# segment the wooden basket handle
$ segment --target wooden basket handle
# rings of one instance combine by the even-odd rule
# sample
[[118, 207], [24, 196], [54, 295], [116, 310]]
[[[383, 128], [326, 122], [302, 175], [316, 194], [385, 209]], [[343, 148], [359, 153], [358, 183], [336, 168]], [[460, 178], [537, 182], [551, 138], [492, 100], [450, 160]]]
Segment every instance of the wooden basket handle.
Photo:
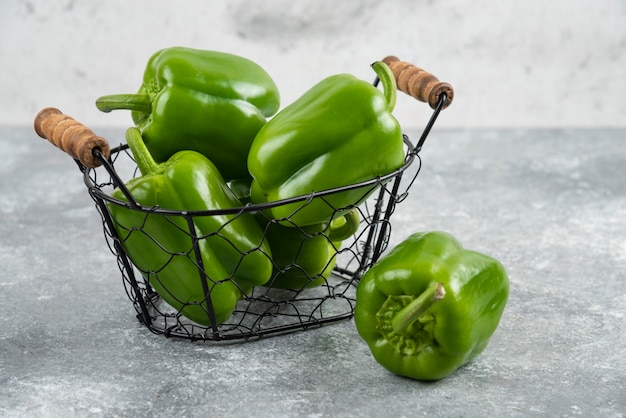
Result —
[[406, 93], [420, 101], [428, 103], [431, 108], [435, 109], [439, 102], [441, 94], [445, 93], [446, 99], [443, 105], [442, 109], [447, 108], [451, 103], [454, 96], [454, 92], [452, 86], [446, 82], [441, 82], [433, 75], [407, 62], [402, 61], [398, 58], [394, 56], [388, 56], [382, 60], [390, 67], [395, 77], [398, 89]]
[[93, 154], [97, 148], [105, 158], [109, 158], [110, 154], [110, 147], [107, 141], [103, 138], [97, 135], [88, 128], [56, 108], [48, 107], [39, 111], [34, 120], [34, 128], [37, 134], [51, 143], [72, 157], [79, 160], [85, 167], [94, 168], [101, 165], [101, 161]]

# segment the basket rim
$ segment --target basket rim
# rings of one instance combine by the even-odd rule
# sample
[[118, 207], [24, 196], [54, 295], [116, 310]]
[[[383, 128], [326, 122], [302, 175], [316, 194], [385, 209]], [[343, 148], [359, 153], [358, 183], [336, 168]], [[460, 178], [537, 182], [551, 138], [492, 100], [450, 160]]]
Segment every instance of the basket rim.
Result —
[[[338, 193], [372, 186], [372, 191], [377, 187], [400, 175], [410, 167], [417, 155], [416, 149], [406, 134], [402, 134], [403, 141], [407, 148], [404, 164], [392, 172], [368, 180], [324, 190], [316, 191], [303, 195], [262, 203], [248, 203], [240, 207], [205, 210], [178, 210], [166, 209], [156, 206], [148, 207], [115, 198], [102, 190], [101, 186], [97, 185], [91, 177], [91, 173], [97, 170], [94, 168], [86, 168], [83, 173], [84, 181], [92, 196], [103, 201], [130, 209], [142, 212], [174, 216], [202, 216], [231, 215], [246, 212], [258, 212], [280, 206], [306, 201], [311, 201], [316, 198]], [[103, 158], [103, 165], [109, 174], [116, 175], [113, 163]], [[128, 144], [123, 144], [111, 149], [111, 157], [129, 148]], [[345, 208], [337, 208], [338, 211]]]

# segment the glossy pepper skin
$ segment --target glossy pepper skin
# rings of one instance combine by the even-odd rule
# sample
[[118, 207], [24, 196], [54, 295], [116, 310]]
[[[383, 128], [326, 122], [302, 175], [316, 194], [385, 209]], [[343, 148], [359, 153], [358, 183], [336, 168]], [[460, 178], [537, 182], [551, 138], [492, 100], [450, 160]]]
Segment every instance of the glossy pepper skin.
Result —
[[272, 251], [274, 265], [272, 277], [265, 285], [272, 288], [293, 289], [311, 288], [323, 285], [332, 272], [336, 263], [336, 255], [344, 240], [351, 236], [358, 230], [360, 219], [358, 211], [354, 208], [344, 216], [334, 220], [329, 224], [318, 224], [306, 227], [286, 226], [276, 222], [265, 222], [266, 237]]
[[[150, 214], [112, 203], [109, 207], [119, 239], [131, 260], [144, 274], [153, 288], [163, 299], [188, 318], [202, 325], [212, 325], [205, 301], [206, 289], [202, 286], [188, 221], [179, 215]], [[203, 267], [208, 277], [210, 297], [218, 324], [230, 317], [237, 302], [252, 286], [264, 284], [270, 277], [272, 270], [271, 251], [264, 239], [262, 230], [251, 214], [243, 213], [233, 215], [193, 216], [193, 230], [198, 240]], [[177, 211], [200, 211], [235, 208], [242, 206], [228, 187], [211, 161], [196, 151], [180, 151], [163, 163], [156, 163], [146, 148], [138, 129], [130, 128], [127, 132], [127, 140], [142, 175], [129, 181], [126, 186], [137, 203], [146, 208], [156, 207]], [[123, 201], [128, 201], [118, 188], [111, 196]]]
[[148, 61], [138, 93], [104, 96], [97, 99], [96, 106], [105, 113], [115, 109], [131, 109], [133, 120], [142, 133], [147, 146], [156, 161], [163, 162], [178, 151], [187, 149], [200, 152], [212, 161], [226, 180], [249, 177], [246, 165], [247, 156], [253, 139], [269, 117], [278, 110], [280, 102], [277, 86], [267, 72], [254, 62], [239, 56], [221, 52], [178, 47], [171, 47], [155, 52]]
[[355, 321], [358, 333], [368, 345], [376, 361], [393, 373], [421, 380], [437, 380], [447, 376], [482, 352], [498, 325], [508, 299], [509, 283], [507, 275], [501, 263], [486, 255], [464, 249], [458, 241], [448, 233], [436, 231], [411, 235], [382, 258], [366, 273], [358, 284], [355, 311]]
[[[402, 166], [405, 156], [400, 125], [391, 113], [395, 105], [397, 92], [394, 76], [385, 63], [377, 62], [372, 65], [383, 86], [383, 92], [371, 84], [348, 74], [338, 74], [324, 79], [278, 113], [260, 130], [252, 144], [248, 158], [248, 169], [253, 178], [251, 189], [251, 198], [254, 203], [265, 203], [322, 191], [371, 179], [389, 173]], [[321, 199], [315, 199], [304, 208], [301, 202], [273, 207], [268, 214], [275, 219], [287, 218], [298, 226], [304, 226], [326, 222], [333, 216], [340, 216], [342, 211], [335, 211], [362, 202], [371, 190], [359, 188], [351, 191], [345, 191], [325, 197], [329, 203]]]

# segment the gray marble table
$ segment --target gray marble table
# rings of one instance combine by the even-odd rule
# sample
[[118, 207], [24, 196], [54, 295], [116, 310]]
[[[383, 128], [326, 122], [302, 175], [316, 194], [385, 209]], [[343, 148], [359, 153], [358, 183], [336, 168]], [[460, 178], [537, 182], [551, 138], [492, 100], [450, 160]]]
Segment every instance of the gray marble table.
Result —
[[[502, 261], [510, 275], [511, 295], [503, 319], [488, 348], [476, 360], [444, 380], [428, 384], [394, 376], [375, 363], [351, 320], [319, 328], [237, 344], [220, 344], [173, 339], [152, 334], [137, 321], [116, 264], [105, 243], [100, 221], [74, 161], [35, 136], [31, 127], [1, 127], [0, 136], [0, 417], [44, 416], [225, 416], [310, 416], [427, 416], [436, 417], [569, 416], [626, 417], [626, 183], [622, 177], [626, 166], [626, 130], [433, 130], [421, 153], [422, 167], [408, 199], [399, 206], [392, 219], [392, 246], [413, 232], [434, 229], [452, 232], [467, 247], [491, 254]], [[123, 139], [123, 130], [107, 129], [96, 131], [114, 142]]]

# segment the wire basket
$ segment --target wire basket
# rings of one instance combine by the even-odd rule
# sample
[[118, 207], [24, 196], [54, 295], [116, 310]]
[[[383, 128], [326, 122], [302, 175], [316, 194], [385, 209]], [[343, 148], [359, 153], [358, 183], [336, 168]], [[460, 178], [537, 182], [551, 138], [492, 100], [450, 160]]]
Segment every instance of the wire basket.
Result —
[[[126, 143], [110, 150], [107, 142], [56, 109], [48, 108], [41, 111], [35, 122], [36, 131], [75, 158], [83, 175], [85, 184], [101, 216], [105, 239], [111, 252], [115, 255], [127, 294], [137, 313], [138, 320], [156, 334], [193, 340], [243, 340], [315, 327], [352, 318], [356, 298], [356, 289], [359, 279], [379, 258], [389, 243], [391, 228], [390, 220], [396, 206], [405, 199], [422, 166], [419, 152], [441, 110], [451, 103], [453, 92], [447, 83], [441, 83], [433, 76], [394, 57], [384, 59], [394, 72], [399, 89], [431, 105], [433, 112], [416, 145], [404, 134], [405, 163], [394, 172], [363, 182], [283, 200], [261, 204], [248, 203], [240, 207], [221, 210], [193, 211], [177, 211], [137, 205], [124, 183], [140, 174]], [[282, 227], [301, 235], [288, 260], [279, 262], [275, 256], [264, 254], [272, 263], [272, 276], [266, 285], [245, 288], [230, 276], [217, 278], [211, 276], [200, 255], [203, 241], [219, 239], [229, 244], [228, 237], [219, 230], [207, 235], [198, 235], [193, 225], [203, 217], [221, 217], [232, 223], [245, 216], [255, 216], [264, 227], [262, 241], [269, 240], [272, 230]], [[147, 221], [156, 216], [167, 220], [189, 236], [189, 248], [181, 252], [168, 252], [167, 245], [159, 243], [158, 237], [149, 237], [166, 255], [167, 263], [180, 257], [194, 263], [199, 287], [204, 289], [202, 298], [192, 301], [178, 300], [159, 279], [159, 271], [142, 271], [124, 249], [124, 238], [120, 233], [120, 225], [112, 215], [111, 205], [122, 206], [142, 214]], [[276, 220], [262, 215], [270, 208], [286, 205], [296, 208], [294, 214], [311, 204], [331, 206], [333, 214], [325, 225], [315, 230], [283, 225], [290, 222], [289, 217]], [[211, 294], [215, 289], [226, 284], [237, 286], [240, 295], [232, 313], [224, 320], [218, 320]], [[328, 253], [315, 267], [305, 266], [304, 251], [308, 245], [322, 246]], [[349, 215], [356, 223], [347, 237], [332, 238], [330, 229], [336, 219], [345, 220]], [[333, 196], [347, 191], [356, 196], [354, 204], [333, 208]], [[57, 127], [63, 124], [81, 127], [80, 140], [72, 140]], [[288, 275], [298, 276], [295, 286], [280, 284], [281, 278]], [[112, 197], [112, 192], [119, 188], [129, 201], [123, 201]], [[200, 310], [202, 318], [190, 320], [187, 309]], [[148, 227], [140, 228], [132, 232], [148, 234]], [[415, 163], [418, 167], [408, 175], [406, 170]]]

